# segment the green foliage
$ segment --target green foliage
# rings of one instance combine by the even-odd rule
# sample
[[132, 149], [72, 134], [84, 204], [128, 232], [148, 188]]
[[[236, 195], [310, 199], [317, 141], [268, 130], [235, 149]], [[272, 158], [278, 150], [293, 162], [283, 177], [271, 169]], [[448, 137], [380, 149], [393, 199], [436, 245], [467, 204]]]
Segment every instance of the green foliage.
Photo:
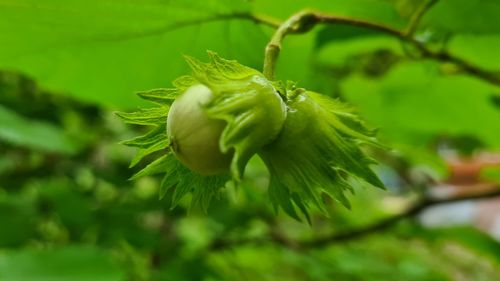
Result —
[[[429, 182], [419, 180], [448, 172], [439, 152], [491, 153], [498, 150], [500, 137], [499, 120], [500, 101], [498, 73], [500, 68], [497, 0], [434, 0], [424, 1], [402, 0], [277, 0], [273, 1], [111, 0], [1, 0], [0, 5], [0, 243], [0, 280], [132, 280], [136, 281], [195, 280], [367, 280], [462, 280], [492, 281], [500, 276], [498, 241], [472, 227], [423, 228], [414, 217], [366, 236], [351, 236], [318, 248], [300, 248], [297, 241], [321, 239], [331, 234], [360, 229], [403, 211], [418, 195], [426, 194]], [[367, 183], [346, 176], [357, 196], [348, 196], [351, 211], [326, 196], [319, 197], [329, 217], [314, 208], [307, 209], [311, 225], [295, 221], [285, 214], [274, 214], [267, 187], [272, 176], [259, 156], [251, 158], [246, 167], [245, 176], [237, 186], [225, 183], [231, 176], [210, 178], [193, 175], [169, 154], [164, 123], [159, 125], [179, 91], [164, 88], [168, 82], [190, 71], [181, 56], [204, 57], [208, 48], [260, 71], [265, 45], [274, 29], [251, 16], [277, 23], [305, 8], [386, 25], [402, 31], [414, 27], [414, 38], [439, 55], [431, 58], [405, 41], [377, 31], [345, 25], [320, 25], [305, 34], [289, 35], [283, 42], [276, 75], [280, 79], [297, 81], [300, 86], [348, 103], [351, 109], [339, 105], [338, 113], [317, 113], [303, 129], [311, 132], [320, 125], [325, 127], [333, 114], [345, 124], [370, 136], [357, 121], [339, 117], [358, 113], [369, 127], [379, 127], [378, 137], [393, 150], [387, 151], [364, 146], [362, 158], [371, 156], [384, 163], [375, 169], [389, 190], [362, 187]], [[287, 189], [274, 188], [272, 195], [283, 199], [280, 206], [299, 214], [307, 207]], [[137, 116], [124, 114], [125, 119], [148, 126], [125, 125], [111, 111], [136, 109], [149, 105], [145, 100], [157, 106], [146, 110], [147, 118], [133, 121]], [[314, 153], [321, 140], [306, 136], [289, 144]], [[499, 183], [498, 168], [481, 170], [481, 179]], [[193, 83], [193, 78], [185, 77], [174, 81], [175, 88], [185, 88]], [[131, 163], [140, 176], [150, 174], [129, 182]], [[210, 189], [191, 189], [192, 185], [214, 187]], [[285, 86], [275, 85], [284, 98]], [[466, 65], [446, 60], [454, 56]], [[153, 89], [133, 96], [134, 90]], [[307, 139], [315, 146], [302, 148]], [[297, 159], [316, 163], [311, 157]], [[297, 154], [280, 153], [290, 159]], [[207, 203], [217, 197], [216, 205]], [[197, 209], [208, 209], [201, 215]]]
[[138, 104], [139, 99], [128, 94], [139, 89], [158, 88], [187, 70], [182, 60], [182, 54], [201, 55], [208, 49], [213, 49], [226, 56], [236, 57], [247, 64], [254, 65], [261, 61], [262, 55], [256, 49], [262, 50], [266, 41], [259, 26], [246, 19], [233, 15], [248, 12], [250, 6], [242, 1], [160, 1], [82, 0], [69, 2], [60, 0], [49, 0], [42, 3], [35, 0], [20, 1], [9, 0], [0, 2], [0, 32], [2, 36], [2, 42], [9, 42], [0, 46], [0, 67], [21, 71], [38, 80], [44, 87], [54, 90], [63, 91], [79, 99], [112, 107], [132, 107]]
[[82, 281], [86, 280], [107, 281], [114, 281], [123, 280], [124, 275], [111, 260], [109, 254], [98, 249], [87, 247], [69, 247], [50, 251], [30, 250], [20, 251], [9, 256], [8, 258], [0, 260], [0, 278], [7, 280], [23, 280], [27, 281], [44, 280], [49, 280], [58, 281], [69, 280]]
[[473, 228], [464, 226], [458, 227], [452, 227], [448, 228], [431, 230], [419, 229], [416, 231], [421, 231], [423, 236], [427, 238], [434, 243], [439, 244], [445, 244], [450, 241], [458, 242], [462, 245], [479, 254], [487, 256], [500, 263], [500, 244], [489, 236]]
[[386, 0], [352, 0], [348, 2], [340, 0], [295, 1], [279, 0], [274, 1], [256, 0], [254, 6], [256, 12], [268, 14], [284, 19], [288, 17], [292, 14], [300, 10], [307, 9], [315, 10], [327, 13], [350, 16], [357, 18], [365, 19], [397, 26], [403, 25], [406, 21], [406, 18], [398, 13], [397, 7]]
[[[438, 66], [433, 63], [420, 64], [412, 63], [405, 63], [397, 66], [383, 78], [376, 81], [358, 76], [353, 77], [345, 83], [346, 96], [352, 102], [359, 105], [361, 111], [376, 125], [384, 128], [381, 133], [387, 134], [390, 139], [398, 142], [416, 145], [425, 143], [434, 137], [440, 134], [451, 136], [467, 135], [476, 137], [489, 146], [499, 148], [500, 144], [497, 133], [500, 129], [500, 124], [491, 121], [500, 119], [500, 111], [493, 107], [489, 100], [490, 96], [499, 89], [464, 75], [444, 76]], [[414, 118], [417, 113], [420, 118]], [[370, 94], [365, 93], [369, 90]]]
[[496, 183], [500, 183], [500, 168], [496, 167], [487, 167], [482, 170], [480, 175], [482, 179], [486, 180], [487, 181], [491, 181]]
[[74, 154], [78, 149], [77, 143], [73, 140], [58, 127], [42, 121], [31, 120], [27, 119], [0, 105], [0, 139], [15, 145], [20, 145], [44, 151], [49, 151], [67, 154]]
[[[332, 246], [325, 249], [299, 254], [292, 251], [269, 247], [256, 248], [252, 247], [242, 247], [232, 252], [216, 253], [210, 257], [209, 263], [215, 266], [221, 276], [217, 280], [233, 280], [243, 273], [251, 280], [330, 280], [334, 279], [347, 280], [386, 280], [397, 281], [401, 279], [419, 281], [423, 280], [430, 281], [452, 280], [454, 274], [458, 274], [471, 280], [493, 280], [498, 272], [494, 267], [494, 263], [467, 265], [472, 260], [467, 249], [453, 242], [449, 242], [439, 245], [421, 240], [379, 236], [354, 243]], [[464, 266], [459, 269], [455, 266], [457, 262]]]
[[35, 224], [29, 221], [30, 219], [36, 212], [32, 202], [15, 197], [9, 197], [3, 196], [0, 200], [0, 222], [5, 225], [9, 225], [9, 231], [4, 231], [0, 232], [0, 247], [17, 246], [23, 245], [25, 241], [31, 237], [35, 232]]
[[451, 34], [456, 33], [482, 35], [487, 34], [496, 34], [500, 33], [500, 26], [491, 23], [493, 19], [500, 14], [500, 2], [493, 0], [480, 0], [476, 1], [458, 0], [452, 1], [437, 1], [433, 8], [426, 14], [422, 20], [421, 26], [423, 30], [429, 29], [433, 32]]

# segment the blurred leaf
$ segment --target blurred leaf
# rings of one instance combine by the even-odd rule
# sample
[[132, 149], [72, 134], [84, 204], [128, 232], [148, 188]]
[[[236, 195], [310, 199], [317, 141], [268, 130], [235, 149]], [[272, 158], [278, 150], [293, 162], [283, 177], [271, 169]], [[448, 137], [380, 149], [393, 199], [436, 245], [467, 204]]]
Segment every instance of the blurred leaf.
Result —
[[326, 44], [339, 42], [366, 37], [379, 36], [383, 35], [381, 33], [374, 30], [350, 25], [337, 24], [323, 27], [317, 34], [315, 47], [319, 49]]
[[[352, 199], [353, 212], [326, 201], [331, 218], [319, 219], [317, 211], [311, 213], [312, 227], [272, 213], [265, 196], [269, 175], [262, 162], [247, 168], [243, 184], [237, 188], [214, 180], [214, 189], [199, 189], [187, 198], [206, 209], [210, 199], [225, 191], [235, 196], [212, 203], [207, 216], [185, 215], [190, 200], [177, 200], [180, 195], [201, 182], [192, 176], [177, 188], [178, 174], [172, 173], [161, 182], [159, 177], [146, 177], [136, 182], [125, 181], [130, 172], [126, 167], [134, 152], [116, 144], [120, 140], [138, 134], [136, 126], [126, 127], [104, 107], [138, 107], [137, 90], [142, 98], [164, 105], [170, 105], [172, 94], [164, 90], [178, 74], [189, 74], [182, 58], [183, 54], [202, 58], [208, 48], [253, 67], [261, 67], [263, 49], [271, 31], [246, 20], [219, 17], [251, 10], [283, 19], [305, 8], [374, 21], [402, 29], [422, 1], [404, 0], [275, 0], [211, 0], [207, 1], [131, 0], [0, 0], [0, 68], [10, 70], [0, 76], [0, 170], [5, 176], [0, 181], [0, 280], [14, 281], [147, 280], [293, 280], [420, 281], [463, 280], [486, 281], [499, 279], [498, 243], [476, 230], [465, 229], [417, 231], [411, 222], [380, 234], [306, 251], [289, 250], [272, 242], [212, 250], [206, 246], [216, 239], [232, 241], [265, 240], [271, 235], [293, 239], [314, 239], [326, 234], [365, 225], [401, 210], [403, 202], [381, 191], [356, 189], [357, 196]], [[430, 148], [436, 139], [447, 138], [483, 143], [489, 147], [500, 147], [500, 90], [462, 73], [455, 66], [424, 61], [410, 62], [399, 40], [363, 29], [337, 25], [317, 27], [307, 34], [286, 37], [278, 66], [278, 78], [285, 80], [297, 80], [299, 85], [320, 91], [326, 84], [359, 109], [365, 119], [378, 126], [385, 143], [421, 163], [436, 155]], [[500, 69], [496, 0], [441, 0], [423, 20], [418, 39], [440, 34], [453, 35], [442, 48], [490, 71]], [[162, 125], [142, 136], [123, 143], [143, 150], [165, 138], [166, 128]], [[166, 171], [168, 162], [161, 159], [157, 164], [145, 168], [138, 176]], [[408, 168], [414, 177], [428, 170], [409, 162]], [[498, 180], [497, 169], [482, 170], [485, 179]], [[46, 89], [64, 95], [73, 95], [76, 99], [51, 95]], [[153, 195], [159, 190], [166, 196], [161, 202]], [[175, 195], [178, 208], [168, 212]], [[55, 157], [37, 150], [61, 152]], [[412, 228], [406, 235], [400, 231], [406, 224]], [[84, 143], [86, 149], [80, 150], [72, 141]], [[139, 157], [166, 144], [162, 143], [153, 149], [140, 152]], [[123, 259], [115, 266], [110, 256]], [[20, 75], [15, 72], [23, 72], [37, 82]], [[87, 100], [102, 107], [89, 106]], [[83, 241], [94, 246], [77, 245]]]
[[62, 129], [49, 123], [35, 120], [26, 119], [11, 110], [0, 105], [0, 139], [15, 145], [26, 146], [33, 149], [68, 154], [72, 154], [76, 152], [77, 148], [75, 144], [65, 133]]
[[10, 157], [7, 157], [3, 156], [5, 157], [0, 157], [0, 175], [14, 169], [16, 165], [16, 161]]
[[500, 243], [487, 234], [475, 228], [466, 226], [462, 227], [441, 228], [431, 229], [420, 229], [420, 234], [429, 239], [435, 241], [445, 243], [452, 241], [458, 242], [476, 252], [487, 256], [493, 259], [498, 263], [500, 263]]
[[[10, 247], [21, 246], [35, 234], [35, 221], [36, 211], [32, 203], [32, 202], [18, 196], [0, 196], [0, 222], [2, 226], [2, 231], [0, 231], [0, 247]], [[0, 273], [0, 281], [2, 276]]]
[[38, 183], [43, 187], [40, 191], [39, 198], [39, 204], [43, 206], [43, 210], [52, 214], [56, 214], [61, 223], [64, 225], [75, 238], [80, 238], [87, 228], [95, 221], [92, 212], [90, 199], [84, 196], [75, 188], [74, 183], [65, 179], [57, 178], [55, 180], [43, 181]]
[[159, 123], [166, 123], [169, 106], [165, 107], [150, 108], [142, 109], [138, 111], [129, 113], [127, 112], [118, 112], [117, 115], [124, 120], [124, 122], [131, 124], [144, 125], [156, 125]]
[[254, 0], [254, 6], [255, 10], [260, 13], [270, 14], [283, 20], [295, 13], [305, 9], [319, 11], [336, 15], [342, 15], [362, 19], [371, 20], [396, 26], [403, 26], [407, 20], [399, 14], [396, 6], [389, 1], [383, 0], [352, 0], [348, 1], [340, 0], [318, 0], [314, 1], [300, 0], [277, 0], [273, 1], [259, 0]]
[[486, 167], [481, 170], [480, 174], [480, 178], [483, 180], [494, 182], [500, 184], [500, 167], [496, 167], [495, 166], [491, 167]]
[[424, 0], [420, 1], [410, 0], [387, 0], [390, 2], [394, 5], [399, 14], [404, 18], [410, 18], [417, 10], [423, 3], [428, 2], [433, 0]]
[[133, 91], [170, 86], [170, 80], [188, 70], [182, 59], [183, 53], [199, 57], [208, 49], [217, 51], [226, 57], [235, 58], [251, 66], [262, 60], [262, 53], [254, 50], [263, 50], [265, 42], [259, 26], [247, 20], [238, 19], [232, 15], [246, 12], [249, 5], [241, 1], [218, 0], [210, 1], [166, 1], [148, 0], [144, 1], [118, 0], [76, 0], [71, 2], [60, 0], [47, 0], [42, 2], [34, 0], [6, 0], [0, 2], [0, 33], [3, 41], [9, 44], [0, 44], [0, 67], [21, 71], [36, 79], [45, 88], [67, 93], [86, 101], [90, 101], [110, 106], [134, 106], [140, 102]]
[[500, 108], [500, 95], [493, 95], [495, 96], [491, 96], [490, 100], [492, 105], [498, 108], [499, 110]]
[[[314, 63], [316, 48], [332, 40], [336, 41], [336, 34], [324, 30], [332, 28], [336, 31], [341, 30], [340, 38], [345, 38], [356, 37], [355, 33], [360, 31], [372, 34], [364, 29], [354, 28], [338, 25], [334, 25], [323, 28], [325, 29], [317, 28], [307, 33], [296, 36], [289, 36], [283, 41], [283, 46], [277, 66], [277, 78], [284, 81], [289, 80], [297, 81], [301, 87], [307, 88], [310, 90], [325, 93], [328, 89], [328, 82], [331, 77], [319, 75]], [[407, 19], [401, 17], [393, 4], [388, 1], [382, 0], [353, 0], [349, 1], [341, 0], [323, 0], [313, 1], [297, 0], [293, 1], [283, 0], [272, 1], [256, 0], [253, 6], [256, 12], [272, 15], [283, 20], [289, 17], [298, 11], [306, 9], [315, 10], [335, 15], [352, 17], [358, 19], [369, 20], [398, 28], [402, 28], [406, 25]]]
[[0, 254], [0, 279], [5, 280], [34, 281], [86, 281], [90, 280], [97, 281], [119, 281], [123, 280], [124, 275], [110, 259], [109, 254], [101, 250], [95, 248], [82, 246], [73, 246], [64, 248], [43, 251], [39, 250], [26, 250], [14, 252], [7, 252]]
[[484, 36], [473, 34], [471, 35], [465, 35], [455, 36], [450, 40], [449, 45], [450, 52], [476, 65], [478, 65], [486, 69], [500, 73], [500, 58], [498, 55], [498, 46], [500, 46], [500, 35], [492, 36]]
[[315, 55], [315, 60], [317, 64], [328, 67], [329, 66], [340, 66], [350, 62], [349, 60], [355, 56], [359, 56], [369, 54], [378, 50], [386, 50], [399, 55], [403, 55], [401, 44], [397, 39], [383, 35], [369, 34], [369, 36], [358, 36], [346, 37], [345, 40], [335, 40], [325, 41], [322, 46]]
[[239, 247], [228, 253], [221, 253], [211, 257], [210, 262], [224, 278], [224, 280], [237, 280], [243, 269], [249, 280], [273, 280], [282, 281], [316, 280], [320, 281], [337, 280], [348, 280], [371, 281], [379, 280], [396, 281], [405, 280], [410, 281], [440, 281], [449, 280], [440, 266], [434, 266], [435, 258], [432, 257], [432, 248], [425, 244], [406, 240], [399, 240], [389, 236], [372, 239], [328, 247], [319, 251], [309, 251], [305, 254], [275, 247]]
[[498, 15], [500, 15], [500, 2], [496, 0], [438, 0], [436, 4], [429, 10], [423, 18], [421, 26], [423, 30], [430, 29], [432, 33], [434, 31], [442, 33], [492, 34], [500, 32], [500, 26], [498, 23]]
[[162, 88], [158, 89], [153, 89], [148, 91], [138, 92], [137, 95], [143, 99], [151, 101], [157, 103], [161, 105], [170, 105], [174, 101], [178, 94], [178, 91], [175, 89]]
[[499, 89], [464, 75], [444, 76], [440, 73], [441, 69], [433, 63], [407, 63], [399, 65], [381, 80], [372, 80], [359, 76], [355, 76], [347, 80], [344, 86], [345, 95], [353, 104], [357, 105], [366, 118], [381, 128], [380, 134], [392, 141], [420, 146], [426, 146], [430, 141], [442, 136], [457, 136], [466, 135], [475, 137], [485, 144], [491, 147], [500, 147], [500, 123], [495, 121], [500, 119], [500, 112], [490, 104], [490, 95]]

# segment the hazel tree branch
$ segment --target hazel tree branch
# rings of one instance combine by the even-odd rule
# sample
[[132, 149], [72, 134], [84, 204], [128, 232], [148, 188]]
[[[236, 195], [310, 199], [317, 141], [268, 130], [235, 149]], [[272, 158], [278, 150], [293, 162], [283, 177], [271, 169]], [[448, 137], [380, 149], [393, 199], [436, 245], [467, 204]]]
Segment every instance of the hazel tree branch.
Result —
[[440, 50], [436, 51], [429, 48], [422, 42], [416, 39], [413, 35], [423, 14], [430, 9], [436, 1], [430, 1], [428, 5], [423, 6], [417, 13], [415, 17], [411, 20], [409, 25], [404, 31], [385, 25], [369, 21], [334, 15], [319, 12], [303, 11], [293, 15], [279, 26], [266, 47], [265, 51], [263, 71], [264, 75], [270, 80], [275, 80], [275, 70], [277, 61], [282, 47], [282, 43], [285, 37], [290, 34], [298, 34], [307, 32], [319, 24], [342, 24], [367, 28], [392, 36], [415, 47], [420, 53], [422, 59], [431, 59], [442, 62], [451, 63], [455, 65], [464, 72], [495, 85], [500, 85], [500, 72], [494, 72], [486, 70], [451, 54], [444, 50]]
[[430, 207], [442, 204], [458, 202], [468, 200], [477, 200], [498, 197], [500, 196], [500, 187], [492, 191], [476, 194], [440, 199], [426, 198], [411, 206], [405, 211], [401, 213], [366, 226], [356, 229], [308, 241], [304, 241], [300, 243], [302, 247], [311, 248], [319, 247], [334, 243], [363, 237], [389, 228], [401, 220], [406, 218], [410, 218], [416, 216], [426, 209]]
[[269, 237], [257, 239], [227, 240], [222, 238], [213, 242], [209, 247], [211, 251], [222, 250], [243, 245], [254, 244], [262, 244], [271, 243], [297, 250], [304, 250], [322, 247], [332, 244], [363, 238], [363, 237], [383, 231], [390, 228], [403, 219], [411, 218], [419, 214], [426, 209], [430, 207], [442, 204], [457, 202], [468, 200], [477, 200], [498, 197], [500, 196], [500, 186], [493, 190], [486, 192], [442, 199], [426, 198], [416, 203], [403, 212], [368, 225], [347, 231], [336, 233], [326, 236], [310, 240], [294, 241], [278, 233], [271, 232]]

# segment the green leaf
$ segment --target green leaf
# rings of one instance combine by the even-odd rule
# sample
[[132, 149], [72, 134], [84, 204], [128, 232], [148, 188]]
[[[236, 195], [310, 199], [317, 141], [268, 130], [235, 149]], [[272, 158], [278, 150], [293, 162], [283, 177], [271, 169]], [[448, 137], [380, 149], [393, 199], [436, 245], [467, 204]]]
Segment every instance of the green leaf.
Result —
[[409, 19], [413, 16], [423, 4], [432, 1], [436, 1], [434, 0], [423, 0], [419, 1], [411, 0], [388, 0], [388, 2], [391, 2], [402, 18]]
[[308, 210], [308, 207], [306, 203], [304, 202], [303, 201], [297, 193], [295, 193], [291, 195], [292, 200], [302, 213], [305, 217], [309, 225], [312, 225], [311, 217], [310, 216], [307, 210]]
[[489, 34], [496, 34], [500, 33], [500, 26], [498, 23], [498, 16], [500, 13], [500, 2], [496, 0], [477, 0], [473, 1], [467, 0], [439, 0], [423, 18], [420, 26], [422, 31], [427, 30], [431, 32], [447, 33], [456, 34], [456, 33], [482, 35]]
[[182, 175], [181, 175], [180, 179], [176, 186], [172, 199], [171, 205], [171, 209], [175, 208], [179, 203], [181, 199], [189, 193], [195, 188], [205, 188], [199, 184], [200, 178], [201, 176], [194, 174], [184, 174]]
[[192, 1], [188, 0], [168, 1], [146, 0], [142, 1], [120, 0], [74, 0], [70, 2], [61, 0], [46, 0], [42, 2], [35, 0], [5, 0], [0, 2], [0, 33], [5, 44], [0, 44], [0, 68], [6, 68], [22, 72], [37, 80], [43, 88], [71, 95], [79, 99], [113, 107], [135, 107], [141, 100], [130, 94], [140, 89], [160, 88], [187, 70], [182, 58], [182, 53], [200, 57], [208, 49], [216, 50], [226, 56], [236, 58], [250, 65], [259, 65], [263, 54], [254, 50], [264, 48], [266, 39], [259, 26], [241, 14], [249, 13], [249, 4], [242, 1], [217, 0], [211, 1]]
[[199, 184], [203, 187], [193, 189], [192, 195], [193, 193], [191, 204], [191, 209], [198, 208], [202, 210], [202, 211], [206, 213], [211, 201], [215, 198], [217, 198], [220, 193], [221, 189], [225, 187], [226, 182], [229, 180], [229, 176], [225, 175], [226, 176], [219, 176], [205, 177], [202, 179], [203, 183]]
[[126, 145], [128, 146], [142, 148], [146, 148], [150, 146], [167, 138], [166, 131], [166, 129], [160, 126], [157, 127], [146, 134], [142, 136], [136, 137], [132, 139], [120, 142], [120, 144]]
[[[290, 191], [286, 187], [284, 188], [281, 184], [277, 182], [277, 178], [272, 176], [268, 189], [270, 199], [273, 204], [276, 213], [281, 207], [285, 213], [291, 217], [299, 221], [301, 220], [297, 213], [296, 214], [295, 208], [292, 202], [291, 197]], [[306, 216], [308, 216], [307, 214], [306, 212]]]
[[117, 281], [125, 279], [125, 272], [119, 269], [118, 267], [112, 260], [111, 254], [93, 247], [83, 246], [71, 246], [64, 248], [59, 248], [48, 250], [34, 250], [27, 249], [14, 252], [3, 252], [0, 255], [0, 274], [3, 280], [41, 281], [39, 280], [64, 281], [68, 280], [77, 281], [84, 281], [88, 280], [103, 281]]
[[348, 66], [353, 69], [357, 70], [356, 59], [363, 55], [367, 55], [380, 50], [384, 50], [400, 56], [405, 55], [401, 47], [401, 42], [397, 39], [386, 35], [376, 34], [368, 34], [365, 36], [357, 36], [349, 38], [345, 38], [345, 40], [333, 40], [333, 39], [324, 42], [314, 55], [316, 64], [323, 67], [339, 67]]
[[131, 162], [130, 167], [134, 167], [136, 165], [145, 157], [153, 153], [162, 150], [168, 151], [166, 150], [169, 146], [170, 144], [169, 139], [165, 137], [160, 140], [152, 145], [146, 148], [140, 149], [139, 150], [132, 161]]
[[169, 154], [166, 154], [157, 159], [135, 174], [129, 179], [132, 180], [136, 180], [142, 177], [147, 176], [158, 174], [166, 172], [166, 170], [169, 166], [168, 165], [168, 158]]
[[118, 112], [115, 114], [122, 119], [127, 123], [131, 124], [144, 125], [157, 125], [166, 124], [167, 117], [169, 108], [165, 106], [161, 107], [157, 107], [153, 108], [142, 109], [136, 112], [127, 113], [123, 112]]
[[168, 105], [168, 107], [179, 94], [178, 90], [176, 89], [166, 89], [162, 88], [160, 89], [155, 89], [147, 91], [139, 92], [136, 94], [143, 99], [151, 101], [157, 103], [161, 105]]
[[390, 72], [383, 79], [375, 80], [357, 75], [347, 80], [343, 87], [343, 92], [350, 103], [358, 106], [363, 116], [380, 129], [381, 137], [393, 143], [400, 143], [417, 147], [426, 147], [439, 137], [453, 137], [468, 136], [476, 138], [485, 145], [492, 148], [500, 148], [500, 123], [495, 121], [500, 119], [500, 111], [490, 102], [491, 96], [500, 93], [498, 88], [471, 77], [458, 74], [452, 76], [441, 73], [445, 70], [433, 62], [422, 63], [408, 62], [400, 64]]
[[350, 25], [336, 24], [337, 25], [325, 26], [319, 30], [315, 39], [315, 49], [321, 49], [325, 45], [332, 43], [336, 43], [343, 42], [348, 40], [361, 39], [367, 37], [377, 37], [382, 35], [381, 33], [375, 30]]
[[[342, 16], [371, 21], [402, 29], [407, 25], [407, 18], [400, 15], [397, 7], [388, 1], [384, 0], [325, 0], [307, 1], [303, 0], [291, 1], [283, 0], [265, 1], [255, 1], [254, 8], [256, 12], [271, 15], [284, 20], [300, 10], [307, 9]], [[280, 80], [287, 81], [285, 80], [299, 81], [302, 87], [322, 93], [331, 93], [331, 87], [330, 85], [332, 77], [331, 72], [321, 76], [313, 60], [317, 52], [317, 47], [320, 43], [319, 40], [334, 40], [335, 36], [329, 34], [325, 34], [319, 39], [320, 34], [324, 32], [322, 28], [318, 27], [307, 33], [296, 36], [288, 36], [284, 42], [277, 65], [276, 77]], [[336, 25], [329, 25], [328, 28], [338, 26]]]
[[199, 208], [203, 211], [206, 212], [211, 201], [219, 194], [220, 190], [224, 187], [226, 182], [230, 179], [229, 175], [225, 174], [213, 176], [203, 176], [192, 172], [182, 165], [173, 154], [169, 154], [166, 163], [166, 174], [163, 179], [160, 188], [160, 198], [167, 197], [167, 193], [172, 193], [168, 197], [171, 201], [169, 203], [171, 209], [175, 208], [184, 197], [190, 193], [192, 194], [190, 209]]
[[186, 89], [194, 85], [199, 83], [194, 77], [186, 75], [176, 78], [173, 82], [173, 85], [181, 92], [185, 91]]
[[305, 9], [338, 15], [373, 21], [396, 26], [404, 26], [407, 20], [406, 16], [400, 14], [398, 7], [389, 1], [385, 0], [352, 0], [348, 1], [340, 0], [318, 0], [314, 1], [300, 0], [293, 1], [281, 0], [269, 1], [255, 0], [254, 8], [256, 12], [272, 15], [281, 19], [285, 19], [289, 17], [293, 14]]
[[496, 72], [499, 78], [500, 76], [500, 60], [491, 58], [496, 58], [498, 51], [497, 46], [500, 46], [500, 34], [496, 35], [485, 35], [470, 34], [466, 35], [459, 35], [455, 36], [449, 41], [448, 46], [451, 53], [462, 58], [470, 63], [481, 67], [492, 72]]
[[66, 154], [73, 154], [77, 152], [78, 148], [75, 141], [70, 138], [61, 128], [47, 122], [27, 119], [19, 115], [15, 112], [7, 108], [0, 105], [0, 139], [14, 145], [24, 146], [38, 150], [50, 152], [54, 152]]
[[[10, 195], [0, 197], [0, 220], [7, 228], [0, 232], [0, 247], [4, 248], [9, 247], [18, 247], [23, 245], [26, 243], [36, 235], [37, 229], [36, 221], [32, 220], [37, 216], [36, 206], [32, 200], [16, 194], [8, 194]], [[2, 272], [0, 269], [0, 277], [3, 277]], [[0, 256], [0, 265], [1, 263], [1, 254]]]
[[242, 65], [234, 60], [227, 60], [220, 57], [215, 53], [211, 51], [207, 51], [211, 62], [207, 63], [204, 63], [190, 56], [185, 56], [186, 61], [193, 72], [193, 77], [199, 82], [215, 89], [217, 92], [224, 91], [226, 87], [231, 87], [232, 82], [236, 82], [233, 80], [246, 79], [254, 75], [264, 76], [261, 73], [254, 69]]
[[448, 241], [455, 241], [469, 248], [479, 254], [490, 257], [496, 262], [500, 262], [500, 243], [491, 236], [478, 229], [471, 226], [456, 226], [454, 227], [432, 229], [422, 229], [422, 236], [424, 236], [430, 240], [441, 242]]
[[492, 166], [494, 167], [484, 167], [480, 172], [480, 179], [484, 181], [492, 182], [500, 184], [500, 167], [496, 167]]
[[168, 161], [166, 165], [166, 173], [161, 183], [160, 187], [159, 198], [161, 199], [165, 196], [168, 191], [175, 187], [180, 180], [180, 176], [178, 171], [180, 163], [175, 157], [173, 154], [169, 154], [168, 159]]

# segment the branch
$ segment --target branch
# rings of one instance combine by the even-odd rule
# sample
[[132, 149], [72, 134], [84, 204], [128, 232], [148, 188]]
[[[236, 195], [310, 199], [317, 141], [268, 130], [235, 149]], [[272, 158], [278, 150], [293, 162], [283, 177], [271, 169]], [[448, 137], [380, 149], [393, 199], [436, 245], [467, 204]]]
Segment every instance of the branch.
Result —
[[461, 58], [455, 56], [443, 50], [439, 51], [432, 51], [419, 42], [412, 43], [419, 49], [421, 53], [423, 58], [427, 58], [432, 59], [443, 62], [452, 63], [459, 67], [462, 71], [468, 74], [476, 77], [482, 80], [490, 83], [494, 85], [500, 86], [500, 71], [489, 71], [481, 68], [468, 62]]
[[435, 51], [430, 49], [423, 43], [414, 38], [413, 34], [422, 16], [437, 1], [431, 1], [421, 8], [412, 19], [408, 27], [403, 31], [381, 24], [368, 21], [316, 12], [302, 11], [292, 16], [279, 26], [270, 41], [266, 47], [263, 70], [264, 75], [270, 80], [275, 80], [275, 68], [284, 38], [289, 34], [297, 34], [304, 33], [310, 30], [315, 26], [319, 24], [343, 24], [367, 28], [384, 33], [399, 39], [413, 46], [420, 51], [422, 58], [432, 59], [443, 62], [452, 63], [456, 65], [463, 71], [471, 75], [493, 84], [500, 85], [500, 73], [488, 71], [470, 63], [445, 51]]
[[441, 199], [426, 198], [420, 201], [401, 213], [381, 220], [372, 224], [348, 231], [332, 234], [331, 235], [311, 240], [294, 241], [276, 233], [271, 233], [270, 237], [265, 239], [245, 239], [233, 241], [229, 241], [221, 239], [215, 241], [210, 247], [211, 250], [220, 250], [232, 247], [249, 244], [262, 244], [271, 242], [289, 248], [299, 250], [322, 247], [331, 244], [361, 238], [387, 229], [394, 225], [401, 220], [407, 218], [414, 217], [427, 208], [433, 206], [441, 204], [457, 202], [467, 200], [476, 200], [496, 197], [500, 196], [500, 186], [492, 191], [464, 196]]
[[426, 198], [407, 209], [405, 212], [401, 213], [364, 227], [346, 232], [335, 234], [325, 237], [313, 240], [301, 242], [301, 246], [306, 247], [318, 247], [337, 242], [358, 238], [380, 231], [384, 230], [392, 226], [396, 223], [403, 219], [415, 216], [427, 208], [436, 205], [457, 202], [467, 200], [475, 200], [496, 197], [500, 196], [500, 188], [496, 189], [496, 190], [483, 193], [469, 195], [442, 199], [438, 199]]
[[346, 24], [374, 29], [394, 36], [402, 38], [403, 34], [399, 31], [386, 26], [367, 21], [359, 20], [345, 17], [328, 15], [315, 12], [302, 11], [292, 16], [279, 26], [266, 47], [265, 54], [263, 72], [266, 77], [270, 80], [274, 80], [275, 66], [281, 50], [281, 46], [284, 39], [288, 34], [295, 34], [304, 33], [312, 29], [316, 25], [322, 23], [329, 23]]

